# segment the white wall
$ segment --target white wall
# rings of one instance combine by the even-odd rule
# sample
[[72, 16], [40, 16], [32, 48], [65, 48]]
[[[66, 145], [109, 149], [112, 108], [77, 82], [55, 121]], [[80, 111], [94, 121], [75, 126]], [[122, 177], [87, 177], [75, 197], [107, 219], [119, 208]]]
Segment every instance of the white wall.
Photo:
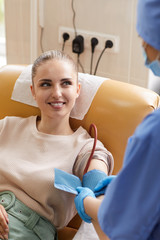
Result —
[[[141, 51], [141, 41], [136, 32], [136, 10], [137, 0], [74, 0], [74, 6], [76, 13], [76, 25], [77, 29], [82, 29], [86, 31], [91, 31], [108, 34], [119, 36], [120, 40], [120, 50], [118, 54], [105, 52], [98, 68], [97, 75], [103, 76], [118, 80], [120, 81], [129, 82], [140, 86], [147, 87], [148, 83], [148, 70], [144, 67], [142, 54]], [[30, 35], [31, 30], [30, 21], [30, 0], [6, 0], [6, 8], [9, 13], [7, 16], [7, 32], [8, 38], [7, 49], [8, 63], [30, 63], [30, 48], [31, 50]], [[60, 26], [63, 26], [73, 28], [73, 21], [72, 23], [73, 14], [71, 6], [71, 0], [44, 0], [45, 4], [44, 9], [43, 49], [46, 51], [50, 49], [61, 49], [62, 47], [58, 42], [58, 30]], [[90, 64], [90, 57], [91, 55], [90, 50], [86, 49], [80, 58], [86, 72], [89, 72]], [[71, 47], [66, 47], [64, 50], [76, 59], [76, 55], [72, 52]], [[94, 67], [100, 53], [100, 51], [96, 51], [94, 58]], [[37, 42], [38, 54], [40, 54], [39, 42]]]

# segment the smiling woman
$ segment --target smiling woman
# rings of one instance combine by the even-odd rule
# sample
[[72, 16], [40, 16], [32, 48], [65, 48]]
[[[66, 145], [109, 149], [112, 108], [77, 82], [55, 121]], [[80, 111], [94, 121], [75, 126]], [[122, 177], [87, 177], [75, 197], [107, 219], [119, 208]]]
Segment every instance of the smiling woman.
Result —
[[[41, 113], [37, 116], [31, 116], [26, 118], [16, 117], [6, 117], [0, 121], [0, 144], [2, 151], [0, 151], [0, 200], [2, 200], [0, 206], [0, 239], [14, 239], [19, 240], [24, 239], [39, 240], [37, 239], [57, 240], [57, 229], [61, 229], [69, 223], [76, 213], [74, 201], [75, 196], [69, 193], [63, 192], [54, 187], [54, 172], [55, 168], [59, 169], [77, 176], [82, 180], [84, 170], [93, 147], [94, 140], [82, 126], [72, 129], [70, 122], [70, 114], [80, 91], [80, 85], [77, 79], [77, 70], [76, 65], [69, 56], [59, 51], [50, 51], [42, 54], [34, 63], [32, 70], [32, 83], [31, 90]], [[111, 174], [113, 167], [113, 158], [110, 152], [104, 146], [101, 142], [97, 140], [96, 148], [91, 162], [88, 171], [94, 170], [104, 176]], [[12, 198], [13, 205], [8, 211], [4, 199], [7, 201]], [[31, 226], [23, 223], [24, 217], [27, 223], [32, 222]], [[25, 86], [21, 91], [26, 91]], [[34, 229], [39, 230], [34, 233]]]

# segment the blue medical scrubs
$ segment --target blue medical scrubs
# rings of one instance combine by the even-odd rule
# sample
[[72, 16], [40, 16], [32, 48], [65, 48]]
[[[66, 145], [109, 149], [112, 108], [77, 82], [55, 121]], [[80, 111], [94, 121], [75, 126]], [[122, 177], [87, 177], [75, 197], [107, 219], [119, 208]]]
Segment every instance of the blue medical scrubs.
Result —
[[117, 178], [112, 181], [106, 190], [105, 197], [101, 205], [98, 213], [98, 217], [100, 225], [103, 230], [111, 240], [160, 240], [160, 108], [146, 117], [142, 123], [138, 126], [133, 136], [129, 139], [124, 160], [124, 166], [117, 176]]

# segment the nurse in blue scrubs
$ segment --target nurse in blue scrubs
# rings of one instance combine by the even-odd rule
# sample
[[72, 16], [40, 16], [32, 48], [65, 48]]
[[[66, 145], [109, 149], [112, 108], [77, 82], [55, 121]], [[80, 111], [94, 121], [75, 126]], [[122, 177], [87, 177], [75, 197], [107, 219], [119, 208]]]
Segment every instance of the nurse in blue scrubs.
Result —
[[[108, 184], [111, 179], [106, 178], [100, 182], [96, 189], [106, 188], [105, 196], [102, 202], [94, 197], [93, 192], [87, 188], [82, 188], [78, 189], [79, 193], [75, 199], [75, 202], [77, 209], [84, 221], [87, 214], [93, 219], [98, 221], [102, 230], [106, 235], [106, 239], [117, 240], [160, 240], [160, 108], [146, 117], [142, 123], [138, 126], [134, 134], [129, 140], [125, 155], [123, 168], [115, 178]], [[160, 0], [139, 0], [137, 8], [138, 12], [137, 21], [137, 31], [142, 40], [142, 48], [146, 67], [150, 68], [156, 76], [160, 76]]]

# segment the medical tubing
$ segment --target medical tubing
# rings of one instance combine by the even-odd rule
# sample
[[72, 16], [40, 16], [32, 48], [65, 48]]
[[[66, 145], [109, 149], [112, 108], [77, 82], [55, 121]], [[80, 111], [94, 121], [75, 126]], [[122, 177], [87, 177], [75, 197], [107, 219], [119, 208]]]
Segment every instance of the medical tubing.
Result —
[[97, 129], [96, 125], [92, 123], [90, 126], [89, 131], [90, 136], [91, 134], [92, 127], [94, 130], [94, 141], [92, 150], [89, 158], [85, 168], [84, 171], [83, 175], [86, 173], [89, 167], [91, 161], [96, 147], [97, 139]]

